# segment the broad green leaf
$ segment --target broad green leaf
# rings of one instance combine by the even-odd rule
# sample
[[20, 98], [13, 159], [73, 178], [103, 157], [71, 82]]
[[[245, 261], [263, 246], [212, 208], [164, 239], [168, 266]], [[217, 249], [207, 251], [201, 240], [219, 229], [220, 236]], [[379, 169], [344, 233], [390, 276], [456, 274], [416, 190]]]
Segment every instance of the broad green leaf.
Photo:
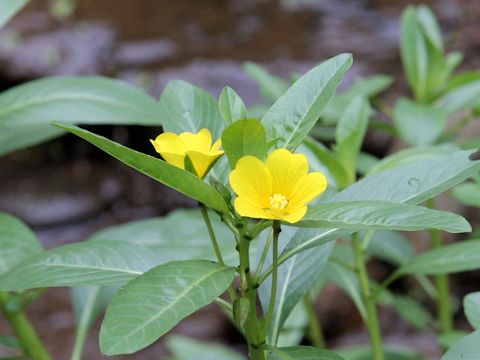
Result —
[[[446, 155], [430, 156], [430, 158], [413, 162], [364, 178], [331, 198], [329, 201], [343, 202], [368, 200], [377, 201], [390, 201], [411, 204], [418, 204], [441, 193], [471, 177], [480, 171], [480, 161], [473, 161], [468, 158], [473, 151], [461, 151]], [[311, 239], [300, 243], [294, 237], [289, 243], [281, 255], [281, 261], [287, 259], [295, 254], [310, 248], [352, 233], [352, 230], [336, 229], [324, 229]]]
[[289, 84], [283, 79], [279, 77], [273, 75], [268, 72], [260, 66], [254, 63], [250, 62], [246, 62], [244, 65], [244, 69], [247, 74], [257, 82], [260, 88], [260, 92], [263, 97], [273, 103], [279, 98], [288, 90]]
[[370, 254], [397, 266], [404, 264], [410, 260], [411, 258], [415, 256], [415, 250], [408, 239], [397, 232], [386, 230], [388, 231], [376, 231], [369, 242], [366, 251]]
[[219, 110], [221, 114], [227, 125], [231, 125], [235, 121], [248, 118], [248, 113], [246, 107], [241, 99], [233, 89], [227, 86], [222, 91], [219, 98]]
[[341, 202], [323, 203], [310, 206], [306, 215], [296, 226], [351, 229], [356, 231], [361, 230], [392, 230], [415, 231], [427, 229], [439, 229], [445, 231], [454, 233], [471, 231], [471, 227], [465, 219], [459, 215], [444, 211], [440, 211], [418, 206], [411, 205], [393, 202], [377, 201], [353, 201], [351, 202]]
[[352, 63], [352, 58], [350, 54], [341, 54], [324, 62], [311, 70], [295, 82], [272, 106], [262, 118], [262, 122], [267, 131], [267, 141], [271, 140], [276, 141], [276, 147], [284, 147], [290, 150], [295, 150], [302, 142], [317, 121], [322, 111], [335, 92], [337, 87], [340, 83], [343, 76]]
[[470, 324], [476, 329], [480, 329], [480, 292], [475, 292], [467, 295], [464, 299], [464, 311], [467, 318]]
[[35, 235], [21, 220], [9, 214], [0, 212], [0, 246], [1, 250], [0, 255], [0, 274], [5, 272], [20, 262], [30, 257], [43, 251], [42, 247]]
[[237, 162], [241, 157], [249, 155], [262, 159], [266, 157], [269, 146], [266, 141], [266, 137], [265, 130], [260, 122], [255, 119], [247, 119], [237, 121], [225, 129], [222, 135], [222, 144], [229, 161], [231, 169], [234, 169]]
[[453, 190], [452, 195], [464, 205], [471, 206], [480, 207], [480, 183], [467, 183], [456, 186]]
[[468, 335], [470, 333], [464, 330], [453, 330], [451, 331], [443, 332], [437, 336], [437, 340], [439, 345], [446, 349], [447, 349], [451, 347], [462, 340], [462, 339]]
[[477, 360], [480, 352], [480, 330], [477, 330], [472, 333], [461, 340], [457, 344], [453, 345], [441, 359], [442, 360]]
[[121, 284], [147, 271], [159, 262], [149, 249], [135, 244], [117, 241], [104, 241], [102, 242], [84, 242], [66, 245], [49, 250], [34, 256], [16, 265], [0, 277], [0, 290], [5, 291], [21, 291], [29, 289], [48, 287]]
[[451, 114], [461, 110], [469, 109], [480, 105], [480, 81], [475, 81], [455, 88], [447, 92], [443, 97], [439, 99], [437, 103], [438, 107], [445, 111], [447, 114]]
[[19, 342], [16, 337], [4, 335], [0, 335], [0, 346], [6, 347], [9, 348], [20, 349], [21, 347], [20, 343]]
[[371, 175], [394, 168], [398, 166], [425, 159], [428, 159], [435, 155], [443, 155], [451, 154], [460, 149], [455, 144], [442, 144], [438, 145], [421, 147], [409, 148], [396, 152], [384, 158], [370, 169], [367, 175]]
[[84, 345], [88, 332], [95, 321], [104, 310], [118, 288], [117, 286], [102, 287], [98, 286], [90, 286], [86, 287], [71, 288], [71, 294], [75, 316], [76, 326], [75, 342], [73, 348], [71, 360], [81, 360]]
[[433, 318], [431, 314], [423, 307], [421, 303], [411, 297], [394, 294], [389, 293], [387, 297], [387, 301], [381, 301], [379, 296], [379, 303], [382, 305], [393, 305], [400, 316], [406, 320], [418, 329], [424, 330], [433, 322]]
[[57, 123], [54, 125], [86, 140], [119, 160], [125, 164], [162, 183], [200, 202], [213, 209], [223, 212], [228, 212], [226, 203], [219, 193], [206, 183], [193, 174], [169, 164], [164, 161], [145, 154], [141, 153], [83, 129], [78, 127]]
[[418, 22], [422, 30], [429, 42], [439, 51], [443, 51], [443, 44], [442, 35], [436, 19], [432, 12], [427, 6], [423, 5], [419, 5], [417, 9], [417, 14]]
[[[278, 279], [274, 310], [274, 315], [271, 322], [269, 331], [272, 344], [276, 344], [282, 326], [290, 313], [298, 302], [316, 283], [326, 264], [334, 246], [332, 242], [297, 255], [289, 259], [278, 268]], [[318, 233], [318, 229], [306, 229], [284, 228], [281, 233], [279, 243], [282, 244], [287, 244], [290, 238], [295, 238], [299, 241], [305, 241], [314, 237]], [[268, 277], [261, 285], [259, 289], [259, 295], [265, 314], [270, 303], [271, 287], [271, 282], [272, 278]], [[268, 267], [272, 262], [271, 251], [265, 263]]]
[[399, 134], [405, 142], [413, 146], [421, 146], [433, 144], [439, 137], [442, 133], [446, 125], [447, 119], [447, 114], [442, 110], [427, 104], [423, 104], [412, 101], [405, 98], [401, 98], [396, 103], [394, 109], [394, 123]]
[[290, 347], [277, 348], [273, 349], [269, 348], [269, 353], [268, 360], [345, 360], [343, 357], [333, 352], [309, 346], [294, 346]]
[[28, 0], [3, 0], [1, 1], [0, 2], [0, 28], [4, 26], [10, 19], [28, 3]]
[[160, 126], [160, 117], [157, 110], [158, 105], [153, 98], [121, 81], [99, 77], [52, 77], [29, 82], [12, 88], [0, 94], [0, 155], [15, 150], [28, 146], [59, 135], [62, 131], [53, 128], [48, 124], [52, 121], [61, 121], [67, 123], [99, 124], [148, 125]]
[[234, 269], [218, 265], [212, 262], [203, 260], [188, 260], [167, 263], [156, 267], [128, 283], [117, 293], [108, 307], [100, 334], [100, 347], [103, 353], [109, 355], [135, 352], [149, 345], [163, 335], [184, 318], [212, 302], [228, 288], [233, 280], [235, 273]]
[[358, 156], [357, 163], [357, 171], [360, 175], [364, 176], [373, 168], [380, 162], [380, 159], [373, 155], [365, 152], [360, 152]]
[[188, 337], [177, 335], [172, 335], [167, 338], [166, 343], [167, 348], [174, 356], [174, 360], [246, 360], [245, 356], [226, 347], [218, 344], [208, 343], [196, 340]]
[[182, 80], [175, 80], [168, 83], [160, 97], [159, 104], [160, 117], [164, 131], [176, 133], [189, 132], [197, 132], [203, 128], [209, 128], [214, 142], [220, 137], [224, 127], [224, 122], [219, 111], [217, 102], [212, 95], [200, 88]]
[[300, 300], [295, 306], [288, 316], [283, 325], [279, 334], [277, 344], [278, 347], [282, 347], [293, 346], [297, 345], [303, 340], [304, 334], [309, 322], [305, 308], [304, 303]]
[[408, 263], [402, 266], [397, 272], [399, 275], [410, 274], [428, 275], [445, 274], [471, 270], [480, 268], [480, 240], [471, 240], [444, 246], [441, 248], [431, 250], [417, 256]]
[[[215, 256], [204, 220], [199, 209], [181, 209], [172, 212], [163, 217], [129, 222], [125, 224], [108, 227], [94, 234], [89, 241], [122, 241], [131, 242], [152, 249], [161, 263], [177, 260], [205, 259], [210, 260], [216, 260]], [[210, 219], [225, 261], [228, 265], [238, 266], [238, 253], [235, 249], [235, 240], [233, 235], [226, 225], [221, 222], [217, 214], [211, 213]]]

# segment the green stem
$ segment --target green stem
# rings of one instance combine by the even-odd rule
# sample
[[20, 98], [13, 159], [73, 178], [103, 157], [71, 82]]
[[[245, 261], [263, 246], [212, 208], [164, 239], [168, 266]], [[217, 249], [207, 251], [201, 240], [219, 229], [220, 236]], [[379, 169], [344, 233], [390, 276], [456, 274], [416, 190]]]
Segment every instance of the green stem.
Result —
[[256, 274], [257, 278], [259, 277], [262, 270], [263, 270], [263, 266], [266, 259], [267, 254], [271, 244], [273, 237], [273, 231], [271, 231], [268, 236], [267, 241], [263, 250], [257, 267]]
[[358, 279], [363, 300], [365, 304], [367, 315], [367, 323], [366, 325], [368, 330], [372, 351], [372, 360], [384, 360], [384, 353], [378, 315], [376, 305], [375, 298], [370, 286], [369, 276], [367, 271], [364, 251], [361, 240], [358, 234], [356, 233], [352, 235], [352, 240], [354, 248], [357, 270]]
[[[272, 257], [273, 261], [272, 268], [272, 280], [271, 293], [268, 310], [266, 315], [264, 321], [262, 332], [264, 338], [266, 337], [270, 323], [271, 322], [275, 305], [277, 289], [278, 277], [278, 239], [281, 231], [280, 222], [281, 221], [275, 220], [272, 227], [273, 229], [273, 234]], [[277, 339], [273, 339], [273, 343], [276, 345]]]
[[0, 308], [6, 319], [9, 323], [23, 350], [26, 356], [33, 360], [51, 360], [52, 358], [46, 350], [44, 346], [33, 327], [21, 310], [17, 309], [11, 309], [9, 305], [10, 297], [8, 293], [0, 292]]
[[309, 321], [308, 328], [308, 337], [310, 341], [315, 347], [322, 348], [326, 348], [326, 344], [321, 326], [317, 316], [316, 315], [312, 301], [308, 293], [303, 299], [304, 307]]
[[72, 353], [71, 360], [81, 360], [84, 345], [87, 334], [90, 327], [90, 316], [95, 305], [96, 300], [98, 299], [98, 295], [101, 290], [102, 289], [98, 286], [93, 289], [85, 304], [85, 310], [84, 310], [77, 326], [77, 331], [74, 345]]
[[250, 271], [249, 251], [250, 243], [250, 239], [246, 237], [246, 223], [239, 223], [239, 237], [237, 240], [240, 259], [240, 264], [239, 268], [240, 276], [240, 281], [239, 296], [248, 298], [249, 302], [249, 307], [248, 314], [244, 329], [248, 345], [250, 357], [253, 360], [265, 360], [265, 353], [262, 347], [265, 341], [265, 337], [262, 338], [260, 322], [257, 315], [256, 298], [257, 292], [256, 283], [252, 277]]
[[[435, 285], [437, 292], [436, 298], [438, 315], [438, 322], [441, 332], [448, 332], [453, 330], [453, 314], [451, 310], [450, 293], [450, 288], [449, 279], [447, 274], [440, 274], [434, 276]], [[430, 230], [432, 248], [435, 249], [443, 247], [441, 232], [437, 229]], [[429, 208], [436, 209], [435, 199], [429, 199], [427, 203]]]
[[[208, 213], [207, 209], [204, 204], [199, 203], [202, 215], [206, 224], [213, 248], [219, 264], [225, 267], [225, 263], [221, 253], [221, 251], [216, 238]], [[235, 299], [235, 293], [231, 285], [228, 289], [229, 296], [232, 301]]]

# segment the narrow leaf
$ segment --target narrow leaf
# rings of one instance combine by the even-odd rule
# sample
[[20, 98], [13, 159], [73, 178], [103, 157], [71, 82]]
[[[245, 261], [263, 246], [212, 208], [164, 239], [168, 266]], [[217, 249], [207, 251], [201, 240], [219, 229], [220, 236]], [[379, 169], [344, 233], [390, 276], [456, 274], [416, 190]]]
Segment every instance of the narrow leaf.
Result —
[[57, 247], [32, 257], [9, 270], [0, 277], [0, 290], [5, 291], [21, 291], [29, 289], [48, 287], [121, 284], [147, 271], [158, 263], [156, 258], [149, 249], [134, 244], [117, 241], [103, 242], [84, 242]]
[[289, 347], [270, 349], [269, 347], [269, 353], [268, 360], [346, 360], [341, 356], [329, 351], [309, 346], [293, 346]]
[[180, 321], [189, 315], [212, 302], [225, 291], [232, 281], [235, 273], [234, 269], [221, 266], [209, 261], [199, 260], [173, 262], [158, 266], [128, 283], [115, 296], [107, 309], [106, 315], [100, 333], [100, 346], [103, 353], [109, 355], [135, 352], [149, 345], [167, 332]]
[[480, 268], [480, 240], [470, 240], [445, 246], [441, 248], [431, 250], [415, 257], [408, 263], [402, 266], [398, 271], [399, 275], [409, 274], [428, 275], [445, 274], [471, 270]]
[[233, 89], [227, 86], [222, 91], [219, 98], [219, 110], [221, 114], [227, 125], [231, 125], [235, 121], [248, 118], [248, 113], [244, 103], [241, 99]]
[[262, 122], [267, 131], [268, 141], [272, 140], [276, 141], [276, 147], [284, 147], [290, 150], [295, 150], [307, 135], [318, 119], [323, 109], [334, 94], [343, 76], [352, 63], [352, 58], [350, 54], [341, 54], [324, 62], [311, 70], [299, 79], [289, 88], [285, 94], [278, 99], [262, 118]]
[[174, 360], [242, 360], [246, 360], [246, 357], [237, 352], [233, 351], [225, 346], [217, 344], [202, 342], [188, 337], [177, 335], [172, 335], [167, 338], [166, 345], [168, 349], [174, 356]]
[[281, 78], [268, 73], [265, 69], [260, 66], [256, 64], [251, 62], [244, 63], [244, 69], [247, 74], [257, 82], [260, 88], [261, 95], [266, 99], [273, 103], [279, 98], [287, 91], [289, 84], [285, 80]]
[[213, 209], [224, 212], [228, 211], [226, 204], [220, 194], [206, 183], [194, 175], [190, 173], [151, 156], [141, 153], [83, 129], [78, 127], [57, 123], [54, 125], [86, 140], [127, 165], [160, 182], [204, 204]]
[[374, 201], [355, 201], [351, 202], [343, 202], [323, 203], [310, 206], [306, 215], [296, 226], [351, 229], [354, 230], [391, 230], [414, 231], [429, 229], [439, 229], [445, 231], [454, 233], [471, 231], [471, 227], [465, 219], [459, 215], [444, 211], [433, 210], [428, 208], [392, 202]]

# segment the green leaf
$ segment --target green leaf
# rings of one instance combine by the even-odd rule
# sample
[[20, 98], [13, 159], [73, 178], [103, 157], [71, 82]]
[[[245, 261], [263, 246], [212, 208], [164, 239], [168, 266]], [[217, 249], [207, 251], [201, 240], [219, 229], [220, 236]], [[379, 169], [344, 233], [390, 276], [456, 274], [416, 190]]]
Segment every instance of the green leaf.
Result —
[[174, 356], [174, 360], [246, 360], [247, 358], [241, 354], [231, 350], [223, 345], [202, 342], [188, 337], [177, 335], [172, 335], [167, 338], [166, 343], [167, 348]]
[[4, 335], [0, 335], [0, 346], [7, 347], [5, 348], [21, 349], [21, 346], [19, 342], [16, 337]]
[[471, 227], [465, 219], [459, 215], [444, 211], [435, 210], [423, 207], [393, 202], [375, 201], [354, 201], [350, 202], [341, 202], [323, 203], [310, 206], [306, 215], [296, 226], [331, 228], [339, 228], [357, 230], [391, 230], [414, 231], [428, 229], [439, 229], [445, 231], [454, 233], [471, 231]]
[[385, 230], [387, 231], [376, 231], [368, 243], [367, 253], [368, 253], [390, 263], [398, 266], [406, 263], [413, 257], [415, 256], [415, 250], [408, 239], [397, 232]]
[[457, 87], [447, 92], [442, 98], [438, 100], [438, 106], [449, 114], [451, 114], [461, 110], [464, 110], [479, 106], [480, 104], [480, 81], [476, 81], [474, 82], [465, 84], [465, 85]]
[[388, 293], [383, 302], [380, 295], [379, 300], [379, 304], [384, 305], [393, 305], [398, 313], [403, 318], [411, 324], [418, 329], [422, 330], [426, 330], [429, 325], [433, 322], [433, 318], [429, 312], [425, 309], [421, 303], [411, 297]]
[[[370, 347], [365, 347], [361, 346], [359, 347], [344, 348], [342, 349], [336, 349], [336, 351], [349, 360], [372, 360], [373, 358], [372, 353]], [[406, 349], [385, 348], [384, 351], [385, 355], [385, 359], [390, 360], [426, 360], [423, 356], [418, 355], [415, 351]]]
[[401, 23], [401, 30], [400, 49], [403, 67], [409, 84], [415, 95], [418, 100], [424, 100], [427, 96], [427, 82], [428, 60], [427, 46], [421, 28], [418, 23], [416, 9], [414, 6], [409, 6], [402, 12]]
[[80, 360], [87, 335], [89, 330], [95, 321], [105, 309], [118, 288], [117, 286], [102, 287], [98, 286], [91, 286], [87, 287], [71, 288], [71, 293], [76, 323], [76, 328], [75, 341], [71, 360]]
[[330, 351], [325, 350], [309, 346], [291, 346], [293, 347], [274, 348], [269, 348], [269, 353], [268, 360], [345, 360], [343, 357]]
[[273, 103], [279, 98], [288, 90], [289, 84], [283, 79], [279, 77], [273, 75], [268, 72], [262, 67], [254, 63], [250, 62], [246, 62], [244, 65], [244, 69], [247, 74], [257, 82], [260, 88], [261, 95], [266, 99]]
[[303, 339], [305, 330], [309, 323], [304, 303], [300, 300], [295, 306], [285, 321], [281, 329], [280, 333], [278, 337], [277, 346], [280, 347], [284, 347], [298, 345]]
[[114, 297], [107, 310], [100, 334], [100, 346], [103, 353], [109, 355], [135, 352], [149, 345], [167, 332], [180, 321], [189, 315], [212, 302], [228, 288], [233, 280], [235, 273], [234, 269], [218, 265], [212, 262], [203, 260], [191, 260], [172, 262], [158, 266], [126, 284]]
[[262, 118], [262, 122], [267, 131], [267, 141], [273, 140], [276, 141], [276, 147], [284, 147], [290, 150], [295, 150], [307, 135], [318, 119], [322, 111], [335, 92], [344, 74], [352, 64], [352, 58], [350, 54], [341, 54], [324, 62], [311, 70], [299, 79], [289, 88], [285, 94], [278, 99]]
[[467, 295], [464, 299], [464, 308], [465, 314], [470, 324], [476, 329], [480, 329], [480, 292], [475, 292]]
[[[172, 212], [163, 217], [129, 222], [125, 224], [108, 227], [94, 234], [89, 241], [122, 241], [131, 242], [152, 249], [161, 264], [176, 260], [205, 259], [212, 260], [216, 259], [204, 220], [199, 209], [181, 209]], [[224, 260], [229, 265], [238, 266], [238, 254], [235, 248], [236, 243], [233, 235], [226, 225], [221, 222], [217, 214], [211, 213], [210, 219], [218, 241]]]
[[52, 77], [33, 81], [12, 88], [0, 94], [0, 155], [15, 150], [37, 143], [61, 134], [60, 130], [51, 128], [50, 121], [61, 121], [66, 123], [142, 125], [160, 125], [160, 118], [157, 109], [158, 105], [153, 98], [121, 81], [99, 77]]
[[443, 332], [437, 336], [437, 340], [439, 345], [447, 349], [451, 347], [457, 343], [469, 334], [470, 333], [464, 330], [453, 330], [451, 331]]
[[[269, 330], [272, 345], [276, 343], [282, 326], [290, 313], [298, 302], [316, 283], [326, 264], [334, 246], [332, 242], [297, 255], [289, 259], [278, 268], [278, 278], [274, 309], [274, 315]], [[318, 229], [306, 229], [284, 228], [283, 227], [279, 242], [286, 245], [290, 239], [295, 238], [299, 241], [305, 241], [314, 237], [318, 233]], [[270, 275], [261, 285], [259, 289], [260, 300], [265, 313], [270, 303], [271, 287], [272, 279]], [[269, 267], [272, 263], [271, 253], [264, 263]]]
[[480, 330], [477, 330], [472, 333], [461, 340], [457, 344], [453, 345], [441, 359], [442, 360], [460, 360], [458, 359], [467, 360], [477, 360], [480, 352]]
[[[341, 202], [371, 200], [376, 201], [390, 201], [411, 204], [418, 204], [441, 193], [458, 184], [480, 171], [480, 161], [473, 161], [468, 158], [473, 151], [460, 151], [447, 155], [430, 156], [430, 158], [413, 162], [364, 178], [341, 192], [333, 196], [329, 201]], [[352, 230], [336, 229], [328, 229], [318, 233], [316, 237], [300, 243], [293, 238], [282, 253], [280, 258], [285, 259], [307, 249], [352, 233]]]
[[427, 39], [433, 46], [433, 47], [439, 51], [443, 51], [443, 44], [442, 35], [436, 19], [432, 12], [427, 6], [423, 5], [419, 5], [417, 9], [417, 14], [418, 22], [425, 35]]
[[459, 150], [459, 149], [455, 144], [446, 144], [421, 147], [409, 148], [396, 152], [384, 158], [375, 165], [369, 170], [368, 175], [372, 175], [387, 170], [394, 168], [398, 166], [421, 160], [428, 159], [435, 155], [447, 155]]
[[145, 154], [141, 153], [83, 129], [78, 127], [57, 123], [54, 125], [86, 140], [119, 160], [125, 164], [154, 179], [200, 202], [213, 209], [223, 212], [227, 212], [228, 210], [226, 203], [218, 192], [206, 183], [191, 173], [169, 164], [164, 161]]
[[445, 274], [471, 270], [480, 268], [480, 240], [470, 240], [445, 246], [441, 248], [431, 250], [417, 256], [408, 263], [399, 268], [396, 272], [400, 275], [410, 274], [427, 275]]
[[1, 1], [0, 2], [0, 28], [4, 26], [10, 19], [28, 3], [28, 0], [3, 0]]
[[365, 98], [359, 96], [354, 98], [346, 108], [337, 125], [336, 130], [336, 141], [337, 145], [341, 145], [343, 143], [353, 135], [355, 138], [354, 147], [350, 150], [358, 153], [363, 141], [363, 140], [368, 124], [369, 117], [371, 110], [369, 105]]
[[168, 83], [160, 97], [159, 104], [160, 117], [164, 131], [176, 133], [189, 132], [197, 132], [203, 128], [209, 128], [214, 142], [220, 137], [224, 127], [224, 122], [219, 111], [217, 102], [212, 95], [202, 89], [182, 80], [175, 80]]
[[66, 245], [49, 250], [34, 256], [19, 264], [0, 276], [0, 289], [4, 291], [21, 291], [29, 289], [48, 287], [92, 285], [99, 285], [122, 284], [155, 266], [159, 262], [150, 250], [141, 246], [125, 242], [116, 241], [84, 242]]
[[5, 272], [20, 262], [28, 258], [29, 257], [42, 252], [43, 248], [33, 232], [19, 219], [9, 214], [0, 212], [0, 247], [2, 250], [0, 254], [0, 274]]
[[447, 114], [442, 110], [427, 104], [422, 104], [403, 98], [402, 98], [396, 102], [394, 109], [394, 123], [399, 135], [409, 144], [413, 146], [420, 146], [433, 144], [442, 134], [447, 122]]
[[234, 169], [237, 162], [241, 157], [249, 155], [262, 159], [266, 157], [269, 146], [266, 141], [266, 137], [265, 130], [261, 123], [256, 119], [247, 119], [237, 121], [225, 129], [222, 136], [222, 144], [229, 161], [231, 169]]
[[480, 207], [480, 184], [476, 183], [466, 183], [457, 186], [453, 189], [452, 194], [455, 198], [465, 205], [470, 206]]
[[233, 89], [227, 86], [222, 91], [219, 98], [219, 110], [221, 114], [227, 125], [230, 125], [237, 120], [248, 119], [248, 113], [245, 105], [242, 100]]

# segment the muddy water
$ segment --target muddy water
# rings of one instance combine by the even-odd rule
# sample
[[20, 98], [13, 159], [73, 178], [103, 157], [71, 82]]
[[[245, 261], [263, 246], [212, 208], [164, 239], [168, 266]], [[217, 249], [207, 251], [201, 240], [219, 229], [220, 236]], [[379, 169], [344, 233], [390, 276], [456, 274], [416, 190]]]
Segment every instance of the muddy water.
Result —
[[[397, 52], [398, 17], [406, 1], [363, 0], [291, 1], [248, 0], [244, 1], [157, 1], [79, 0], [75, 17], [61, 23], [45, 13], [46, 1], [36, 0], [0, 36], [0, 88], [45, 75], [72, 74], [104, 74], [124, 78], [157, 96], [168, 80], [181, 78], [206, 88], [216, 95], [227, 84], [235, 88], [248, 104], [258, 103], [259, 94], [254, 82], [242, 72], [242, 63], [246, 60], [261, 62], [271, 70], [286, 77], [295, 72], [302, 73], [322, 59], [343, 52], [353, 52], [356, 62], [346, 79], [347, 84], [355, 76], [379, 72], [399, 75], [400, 65]], [[128, 169], [74, 137], [67, 137], [0, 159], [0, 210], [12, 212], [24, 219], [37, 231], [46, 248], [77, 241], [105, 226], [139, 218], [163, 215], [175, 208], [195, 205], [190, 201]], [[479, 67], [480, 52], [479, 3], [473, 0], [453, 1], [429, 1], [440, 17], [450, 48], [467, 52], [464, 69]], [[67, 290], [50, 290], [32, 306], [30, 313], [55, 359], [68, 359], [73, 341], [74, 328]], [[322, 298], [318, 308], [330, 344], [345, 345], [364, 343], [366, 338], [351, 302], [333, 289]], [[214, 306], [179, 325], [176, 331], [199, 338], [221, 342], [244, 351], [241, 339]], [[383, 312], [387, 343], [414, 345], [432, 359], [439, 359], [439, 351], [430, 334], [420, 336], [388, 310]], [[160, 129], [109, 127], [92, 127], [95, 131], [145, 152], [151, 150], [146, 139], [153, 137]], [[120, 359], [162, 359], [166, 353], [164, 345], [160, 343], [135, 356], [113, 357]], [[100, 359], [97, 337], [99, 326], [98, 322], [87, 341], [85, 359]], [[390, 96], [396, 96], [405, 89], [400, 76]], [[16, 46], [11, 43], [12, 36], [21, 42]]]

